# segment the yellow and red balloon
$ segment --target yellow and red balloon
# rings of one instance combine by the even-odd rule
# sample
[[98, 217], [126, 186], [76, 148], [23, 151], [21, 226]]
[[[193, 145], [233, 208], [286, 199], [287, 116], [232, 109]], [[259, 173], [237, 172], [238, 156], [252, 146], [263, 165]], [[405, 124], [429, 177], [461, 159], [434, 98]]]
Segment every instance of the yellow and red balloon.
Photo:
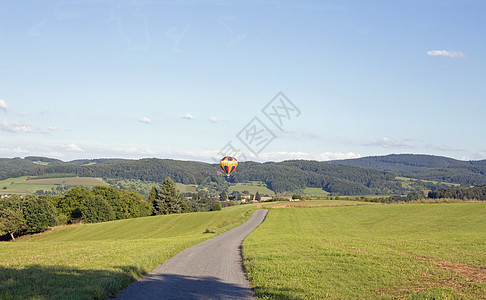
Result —
[[229, 156], [225, 156], [227, 157], [223, 157], [220, 161], [220, 165], [225, 174], [229, 177], [231, 173], [235, 170], [238, 164], [236, 158]]

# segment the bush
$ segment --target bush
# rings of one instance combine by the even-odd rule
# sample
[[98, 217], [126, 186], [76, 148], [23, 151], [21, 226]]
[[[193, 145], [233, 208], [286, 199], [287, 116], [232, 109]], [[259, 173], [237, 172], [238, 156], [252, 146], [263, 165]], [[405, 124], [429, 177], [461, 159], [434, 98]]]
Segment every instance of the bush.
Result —
[[211, 204], [210, 209], [208, 210], [213, 211], [220, 211], [222, 209], [221, 206], [220, 202], [218, 201], [213, 201]]

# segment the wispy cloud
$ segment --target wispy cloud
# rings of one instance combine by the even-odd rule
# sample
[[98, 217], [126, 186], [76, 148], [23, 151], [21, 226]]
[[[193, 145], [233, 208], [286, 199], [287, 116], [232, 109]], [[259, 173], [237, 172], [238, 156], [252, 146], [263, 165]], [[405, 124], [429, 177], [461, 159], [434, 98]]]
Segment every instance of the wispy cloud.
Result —
[[485, 160], [486, 158], [486, 152], [481, 152], [471, 155], [461, 157], [461, 160], [467, 160], [465, 161], [476, 160]]
[[8, 105], [7, 104], [4, 100], [0, 99], [0, 110], [5, 111], [3, 112], [7, 112], [9, 109]]
[[457, 148], [452, 147], [448, 145], [435, 145], [429, 144], [425, 146], [430, 149], [432, 149], [438, 151], [442, 151], [459, 152], [466, 151], [465, 149]]
[[83, 149], [75, 144], [73, 143], [70, 144], [65, 147], [66, 150], [76, 152], [83, 152]]
[[457, 52], [445, 50], [429, 50], [431, 51], [427, 51], [427, 55], [432, 56], [446, 57], [453, 58], [467, 58], [467, 55], [462, 52]]
[[369, 146], [387, 148], [413, 148], [417, 147], [413, 144], [411, 139], [406, 139], [396, 140], [385, 137], [386, 138], [378, 139], [374, 139], [366, 142], [361, 145], [365, 146]]
[[211, 117], [207, 119], [210, 121], [210, 122], [215, 124], [216, 123], [229, 122], [229, 120], [222, 118]]
[[138, 121], [142, 123], [148, 124], [152, 123], [152, 120], [147, 117], [141, 117], [137, 119], [139, 120]]
[[196, 118], [196, 117], [189, 113], [187, 113], [185, 114], [180, 117], [181, 119], [190, 120], [195, 120]]
[[12, 133], [30, 133], [34, 132], [30, 125], [25, 124], [13, 121], [14, 122], [12, 122], [5, 119], [0, 122], [0, 130]]
[[261, 161], [279, 161], [299, 159], [312, 160], [323, 161], [336, 160], [356, 158], [360, 158], [362, 155], [352, 152], [343, 153], [339, 152], [332, 152], [312, 153], [296, 151], [294, 152], [289, 152], [282, 151], [278, 152], [274, 152], [260, 153], [257, 157], [252, 154], [248, 154], [250, 155], [249, 159], [253, 159]]
[[156, 153], [150, 149], [145, 148], [131, 147], [114, 147], [108, 150], [111, 152], [115, 152], [117, 154], [136, 155], [153, 155]]
[[0, 153], [9, 154], [7, 155], [16, 154], [14, 155], [29, 153], [29, 151], [23, 148], [19, 147], [14, 147], [16, 148], [0, 148]]

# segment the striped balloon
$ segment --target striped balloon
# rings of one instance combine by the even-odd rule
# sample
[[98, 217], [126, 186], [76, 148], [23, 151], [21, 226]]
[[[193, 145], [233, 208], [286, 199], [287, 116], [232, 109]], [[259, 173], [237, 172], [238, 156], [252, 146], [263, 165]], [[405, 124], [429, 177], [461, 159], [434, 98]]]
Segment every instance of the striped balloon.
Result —
[[231, 173], [235, 170], [238, 164], [237, 160], [233, 157], [229, 156], [226, 156], [220, 160], [220, 165], [223, 171], [226, 173], [227, 177], [229, 177]]

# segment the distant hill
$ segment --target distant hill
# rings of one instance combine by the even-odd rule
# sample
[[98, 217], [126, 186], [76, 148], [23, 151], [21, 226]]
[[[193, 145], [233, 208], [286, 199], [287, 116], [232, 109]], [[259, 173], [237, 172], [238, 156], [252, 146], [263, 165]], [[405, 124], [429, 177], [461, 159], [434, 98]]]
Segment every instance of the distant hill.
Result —
[[410, 177], [428, 180], [435, 180], [461, 184], [464, 185], [481, 185], [486, 184], [486, 160], [476, 161], [461, 161], [450, 158], [430, 155], [406, 154], [394, 154], [383, 156], [375, 156], [353, 159], [334, 161], [332, 163], [346, 164], [349, 165], [383, 171], [392, 172], [400, 176]]
[[[136, 160], [112, 159], [77, 160], [69, 162], [40, 157], [0, 159], [0, 180], [23, 176], [43, 176], [51, 174], [75, 174], [81, 177], [99, 177], [107, 179], [131, 179], [154, 182], [162, 182], [168, 175], [177, 183], [212, 186], [219, 190], [225, 189], [230, 184], [252, 181], [264, 182], [268, 188], [277, 193], [301, 191], [307, 188], [319, 188], [333, 195], [372, 195], [405, 194], [416, 191], [431, 190], [448, 187], [440, 182], [458, 183], [465, 186], [486, 184], [486, 161], [466, 162], [444, 157], [425, 155], [389, 155], [328, 162], [297, 160], [261, 163], [253, 162], [242, 162], [228, 180], [220, 170], [219, 165], [200, 162], [150, 158]], [[420, 179], [422, 180], [407, 180], [397, 176]]]

